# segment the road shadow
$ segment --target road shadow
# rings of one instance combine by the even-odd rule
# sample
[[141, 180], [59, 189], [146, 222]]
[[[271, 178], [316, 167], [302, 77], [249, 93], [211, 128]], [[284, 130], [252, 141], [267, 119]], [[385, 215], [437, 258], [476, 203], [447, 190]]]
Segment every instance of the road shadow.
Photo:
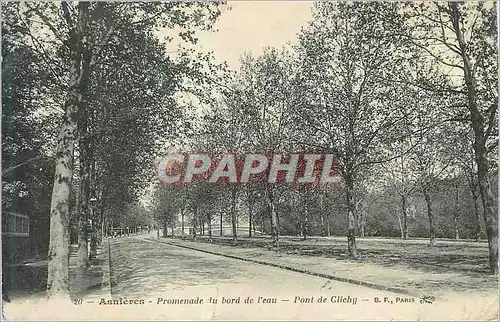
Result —
[[[251, 279], [251, 275], [234, 269], [230, 261], [222, 260], [213, 255], [201, 255], [181, 249], [177, 249], [160, 243], [156, 243], [130, 238], [125, 238], [113, 241], [111, 245], [113, 279], [115, 283], [112, 289], [112, 294], [123, 294], [136, 293], [146, 294], [150, 292], [157, 293], [161, 291], [184, 286], [205, 285], [215, 285], [225, 281], [230, 282], [234, 280]], [[206, 256], [214, 256], [213, 260]]]

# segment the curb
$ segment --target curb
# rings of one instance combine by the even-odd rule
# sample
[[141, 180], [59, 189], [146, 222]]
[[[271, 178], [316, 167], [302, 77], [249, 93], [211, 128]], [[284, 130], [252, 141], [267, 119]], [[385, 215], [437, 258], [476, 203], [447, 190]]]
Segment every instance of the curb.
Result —
[[368, 287], [374, 289], [418, 297], [423, 295], [417, 291], [386, 286], [358, 280], [336, 276], [329, 274], [310, 271], [285, 265], [276, 264], [252, 259], [210, 251], [197, 248], [185, 245], [181, 245], [174, 243], [146, 238], [145, 240], [156, 242], [178, 247], [202, 252], [225, 257], [239, 260], [278, 268], [296, 272], [342, 282]]

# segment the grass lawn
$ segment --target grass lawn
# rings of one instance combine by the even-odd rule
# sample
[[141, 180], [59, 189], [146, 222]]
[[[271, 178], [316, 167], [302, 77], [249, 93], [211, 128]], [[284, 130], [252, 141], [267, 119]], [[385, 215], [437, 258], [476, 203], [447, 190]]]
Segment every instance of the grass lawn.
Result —
[[498, 276], [493, 276], [488, 273], [488, 250], [486, 242], [439, 240], [434, 247], [429, 247], [427, 239], [413, 239], [405, 240], [393, 238], [357, 238], [358, 260], [348, 259], [346, 237], [311, 237], [304, 241], [301, 237], [282, 236], [280, 240], [278, 252], [271, 251], [271, 240], [269, 236], [247, 237], [238, 237], [238, 245], [233, 246], [231, 237], [214, 236], [213, 244], [208, 244], [208, 236], [198, 236], [198, 245], [204, 249], [298, 267], [377, 284], [413, 290], [426, 294], [442, 296], [448, 293], [477, 294], [487, 294], [498, 297]]

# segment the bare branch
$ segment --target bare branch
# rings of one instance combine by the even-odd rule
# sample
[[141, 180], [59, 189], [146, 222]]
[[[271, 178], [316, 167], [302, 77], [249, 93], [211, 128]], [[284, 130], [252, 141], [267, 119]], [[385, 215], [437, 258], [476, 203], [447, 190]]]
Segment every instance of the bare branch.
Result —
[[169, 8], [165, 8], [159, 12], [155, 14], [145, 18], [131, 23], [133, 25], [138, 25], [143, 24], [155, 19], [165, 13], [168, 12]]
[[[3, 176], [22, 166], [30, 163], [34, 161], [48, 156], [44, 155], [41, 155], [27, 160], [26, 161], [16, 165], [8, 168], [2, 171], [2, 176]], [[53, 159], [48, 160], [49, 161]]]
[[416, 82], [412, 82], [408, 81], [391, 79], [381, 77], [382, 80], [390, 82], [395, 83], [410, 85], [417, 87], [421, 89], [438, 93], [449, 93], [465, 95], [467, 94], [467, 92], [463, 90], [459, 90], [448, 88], [444, 88], [440, 89], [432, 87], [425, 86], [422, 84]]
[[34, 11], [43, 22], [51, 31], [57, 39], [61, 41], [65, 46], [67, 43], [64, 38], [54, 26], [50, 21], [47, 16], [40, 11], [38, 3], [35, 8], [31, 8], [28, 4], [30, 3], [26, 1], [26, 6]]
[[23, 23], [28, 35], [30, 38], [35, 48], [41, 55], [42, 60], [47, 66], [51, 73], [54, 77], [56, 79], [61, 83], [59, 84], [64, 84], [67, 88], [68, 84], [63, 81], [59, 76], [57, 72], [54, 69], [52, 64], [57, 65], [55, 61], [51, 59], [47, 52], [45, 50], [44, 46], [40, 43], [36, 37], [34, 37], [26, 21], [19, 16], [20, 21]]

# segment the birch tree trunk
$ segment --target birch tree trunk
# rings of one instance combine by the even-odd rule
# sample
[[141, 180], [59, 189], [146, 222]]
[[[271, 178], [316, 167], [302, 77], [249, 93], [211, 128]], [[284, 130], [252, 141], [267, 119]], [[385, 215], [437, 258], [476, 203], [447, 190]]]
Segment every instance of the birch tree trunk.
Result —
[[78, 130], [78, 122], [77, 117], [82, 100], [82, 96], [89, 74], [88, 65], [81, 66], [82, 60], [82, 36], [86, 30], [86, 26], [89, 16], [89, 2], [79, 2], [76, 28], [70, 29], [70, 68], [68, 92], [64, 106], [65, 112], [58, 136], [53, 190], [51, 199], [50, 216], [50, 232], [48, 258], [47, 294], [49, 299], [58, 296], [69, 298], [69, 286], [68, 282], [69, 274], [69, 199], [73, 173], [74, 144]]
[[[99, 217], [96, 213], [97, 201], [96, 197], [95, 188], [92, 192], [92, 196], [90, 207], [90, 212], [92, 220], [92, 226], [90, 244], [90, 258], [94, 260], [97, 256], [97, 236], [100, 224]], [[90, 180], [95, 183], [95, 175], [96, 171], [95, 166], [96, 165], [95, 160], [93, 161], [92, 153], [90, 150], [90, 144], [87, 149], [89, 149], [86, 154], [90, 163]], [[89, 187], [90, 183], [89, 181]]]
[[90, 251], [89, 258], [94, 260], [97, 256], [97, 232], [99, 225], [95, 214], [95, 210], [93, 208], [92, 211], [92, 222], [90, 246]]
[[458, 240], [460, 239], [459, 228], [458, 222], [459, 220], [458, 204], [459, 198], [459, 188], [458, 183], [455, 187], [455, 195], [454, 204], [453, 215], [454, 225], [455, 235], [455, 239]]
[[432, 208], [432, 203], [429, 188], [427, 187], [423, 187], [422, 192], [424, 195], [425, 200], [427, 205], [427, 209], [429, 224], [429, 239], [430, 241], [429, 246], [432, 247], [435, 245], [436, 241], [435, 231], [434, 224], [434, 216]]
[[165, 238], [166, 238], [168, 233], [167, 230], [168, 227], [167, 226], [166, 220], [163, 224], [163, 228], [162, 237]]
[[[82, 101], [79, 108], [80, 119], [78, 120], [79, 140], [79, 154], [80, 176], [80, 192], [79, 199], [80, 203], [78, 229], [78, 244], [77, 267], [80, 272], [89, 266], [88, 241], [88, 232], [87, 230], [90, 210], [89, 206], [90, 186], [91, 177], [90, 176], [90, 144], [88, 136], [87, 138], [88, 124], [87, 118], [88, 114], [87, 107]], [[88, 68], [87, 63], [82, 62], [82, 68]]]
[[401, 234], [401, 238], [404, 239], [404, 230], [401, 219], [400, 215], [397, 215], [399, 225]]
[[195, 207], [193, 217], [194, 215], [193, 222], [193, 233], [192, 240], [195, 241], [196, 241], [197, 236], [196, 233], [197, 227], [196, 222], [197, 224], [198, 209], [199, 208]]
[[357, 258], [356, 236], [356, 207], [354, 197], [354, 186], [353, 179], [348, 175], [344, 177], [346, 186], [345, 189], [346, 197], [348, 212], [347, 224], [348, 224], [347, 230], [348, 244], [348, 251], [349, 257], [354, 259]]
[[408, 229], [408, 217], [407, 204], [407, 200], [406, 196], [402, 196], [402, 203], [403, 217], [403, 221], [402, 238], [406, 240], [409, 236]]
[[[78, 241], [77, 264], [78, 271], [82, 271], [89, 266], [88, 253], [88, 234], [87, 230], [88, 220], [88, 206], [89, 184], [89, 174], [88, 163], [82, 162], [84, 158], [80, 155], [80, 176], [81, 180], [80, 185], [80, 193], [79, 202], [80, 206], [78, 226]], [[82, 150], [80, 153], [85, 153]]]
[[478, 243], [479, 242], [481, 238], [481, 226], [480, 222], [481, 220], [479, 208], [478, 199], [479, 197], [474, 188], [473, 187], [472, 195], [474, 212], [475, 224], [476, 224], [475, 235], [475, 239]]
[[[253, 235], [256, 236], [256, 223], [255, 216], [252, 216], [252, 223]], [[261, 230], [262, 232], [262, 227]]]
[[320, 218], [321, 234], [321, 236], [325, 236], [325, 222], [324, 217], [323, 200], [323, 194], [321, 193], [319, 197]]
[[181, 212], [181, 220], [182, 238], [184, 238], [185, 234], [184, 230], [185, 228], [184, 210], [182, 207]]
[[253, 221], [254, 222], [253, 216], [254, 204], [253, 200], [249, 200], [249, 229], [248, 236], [251, 237], [252, 237], [252, 229], [256, 230], [255, 229]]
[[212, 233], [212, 216], [209, 212], [208, 217], [208, 226], [209, 242], [211, 243], [213, 242]]
[[231, 190], [231, 218], [232, 228], [233, 238], [232, 240], [233, 244], [237, 244], [237, 230], [236, 223], [237, 225], [236, 206], [236, 190], [237, 189], [233, 188]]
[[223, 234], [223, 214], [222, 199], [221, 200], [220, 217], [220, 235], [222, 238]]
[[307, 198], [305, 193], [305, 189], [303, 192], [304, 199], [303, 201], [304, 209], [304, 213], [302, 226], [303, 240], [306, 240], [307, 238], [308, 230], [307, 232], [308, 226], [308, 215]]
[[51, 297], [59, 295], [69, 296], [68, 281], [69, 257], [69, 200], [73, 169], [74, 142], [77, 129], [76, 114], [80, 98], [77, 87], [78, 77], [78, 72], [75, 67], [78, 63], [75, 58], [73, 62], [70, 90], [66, 104], [66, 111], [63, 123], [60, 130], [58, 138], [58, 150], [56, 158], [55, 175], [51, 201], [50, 224], [50, 232], [48, 261], [47, 296]]
[[271, 232], [273, 249], [277, 250], [279, 245], [278, 244], [279, 240], [278, 229], [277, 215], [273, 198], [273, 194], [271, 188], [267, 188], [267, 200], [270, 217], [271, 225]]

